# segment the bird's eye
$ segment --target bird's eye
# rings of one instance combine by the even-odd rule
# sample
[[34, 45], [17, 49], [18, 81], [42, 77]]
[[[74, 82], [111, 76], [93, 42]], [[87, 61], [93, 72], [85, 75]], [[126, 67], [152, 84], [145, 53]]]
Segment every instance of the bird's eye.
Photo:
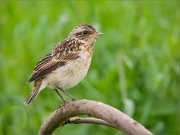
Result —
[[83, 35], [87, 35], [88, 33], [88, 31], [83, 31]]

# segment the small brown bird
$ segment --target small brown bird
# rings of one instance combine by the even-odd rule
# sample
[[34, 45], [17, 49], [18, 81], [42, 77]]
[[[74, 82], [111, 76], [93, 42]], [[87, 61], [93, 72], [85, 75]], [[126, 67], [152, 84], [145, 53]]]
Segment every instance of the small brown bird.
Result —
[[93, 50], [93, 46], [95, 42], [97, 37], [103, 33], [101, 33], [96, 31], [96, 29], [90, 25], [84, 24], [85, 25], [80, 25], [74, 28], [70, 33], [68, 37], [68, 38], [61, 42], [56, 45], [53, 50], [37, 63], [33, 72], [28, 81], [29, 82], [35, 81], [33, 86], [32, 91], [29, 97], [25, 102], [25, 104], [29, 104], [33, 101], [40, 91], [47, 87], [54, 89], [61, 98], [65, 104], [65, 102], [66, 102], [63, 97], [60, 93], [60, 91], [67, 95], [68, 96], [73, 99], [76, 99], [64, 90], [68, 89], [78, 84], [86, 75], [88, 71], [91, 61]]

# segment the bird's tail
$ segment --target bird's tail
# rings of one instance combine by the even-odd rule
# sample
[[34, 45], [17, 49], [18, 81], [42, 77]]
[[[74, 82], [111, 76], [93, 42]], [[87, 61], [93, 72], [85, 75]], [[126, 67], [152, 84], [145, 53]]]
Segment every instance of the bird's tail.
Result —
[[32, 91], [30, 95], [26, 100], [24, 103], [26, 105], [30, 104], [36, 97], [42, 88], [42, 84], [41, 81], [35, 81], [34, 84]]

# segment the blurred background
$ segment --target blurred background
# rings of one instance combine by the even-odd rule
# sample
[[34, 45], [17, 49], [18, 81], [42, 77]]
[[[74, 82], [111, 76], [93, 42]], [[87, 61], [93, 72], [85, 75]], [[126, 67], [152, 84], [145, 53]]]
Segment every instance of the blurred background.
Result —
[[[89, 99], [103, 102], [119, 109], [141, 123], [155, 134], [180, 134], [180, 93], [179, 95], [180, 78], [180, 1], [172, 0], [146, 1], [124, 1], [107, 0], [95, 1], [85, 1], [81, 0], [75, 1], [70, 0], [66, 1], [7, 1], [1, 0], [0, 3], [0, 134], [4, 135], [9, 134], [36, 134], [41, 124], [45, 121], [49, 114], [55, 110], [62, 102], [54, 91], [50, 89], [41, 92], [33, 103], [26, 107], [23, 103], [30, 93], [32, 84], [28, 85], [26, 82], [30, 75], [36, 63], [51, 50], [55, 44], [66, 38], [71, 30], [77, 25], [86, 23], [94, 26], [100, 31], [104, 33], [97, 41], [94, 50], [94, 54], [91, 67], [86, 78], [78, 85], [68, 92], [79, 99]], [[120, 135], [117, 130], [103, 126], [86, 124], [78, 125], [67, 125], [55, 131], [55, 134], [68, 135], [101, 135]]]

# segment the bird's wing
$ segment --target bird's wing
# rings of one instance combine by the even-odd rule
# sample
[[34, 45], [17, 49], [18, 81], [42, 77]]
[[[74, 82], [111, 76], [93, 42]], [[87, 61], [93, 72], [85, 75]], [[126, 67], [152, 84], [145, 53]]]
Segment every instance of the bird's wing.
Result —
[[61, 67], [67, 64], [68, 61], [76, 60], [79, 56], [78, 54], [79, 48], [75, 41], [71, 40], [64, 40], [64, 41], [56, 46], [52, 51], [52, 52], [47, 55], [42, 59], [38, 62], [33, 72], [28, 81], [29, 82], [30, 82], [44, 78], [47, 75], [59, 67]]

